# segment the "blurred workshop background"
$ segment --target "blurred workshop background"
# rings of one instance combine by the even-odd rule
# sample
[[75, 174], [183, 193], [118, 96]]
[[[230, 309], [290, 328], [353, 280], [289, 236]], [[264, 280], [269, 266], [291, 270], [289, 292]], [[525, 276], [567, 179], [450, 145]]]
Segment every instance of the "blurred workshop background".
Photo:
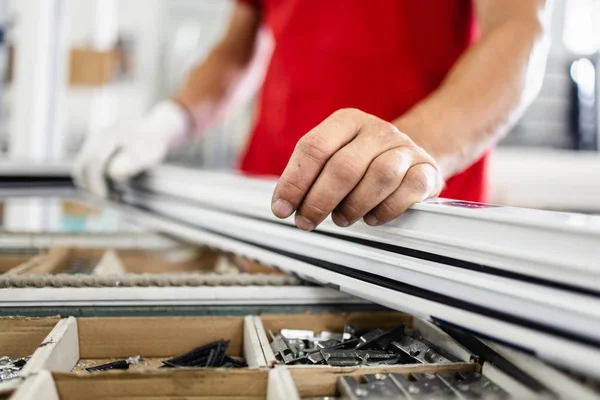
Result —
[[[158, 100], [170, 95], [193, 64], [205, 56], [224, 28], [233, 2], [224, 0], [0, 0], [0, 162], [31, 160], [67, 164], [77, 152], [86, 133], [103, 129], [117, 121], [138, 117]], [[600, 213], [600, 108], [598, 82], [600, 78], [600, 0], [556, 0], [553, 17], [552, 46], [543, 87], [538, 98], [517, 126], [495, 152], [492, 168], [493, 202], [519, 206], [596, 213]], [[171, 155], [172, 162], [222, 169], [231, 169], [248, 131], [252, 116], [252, 104], [247, 104], [224, 122], [194, 142]]]

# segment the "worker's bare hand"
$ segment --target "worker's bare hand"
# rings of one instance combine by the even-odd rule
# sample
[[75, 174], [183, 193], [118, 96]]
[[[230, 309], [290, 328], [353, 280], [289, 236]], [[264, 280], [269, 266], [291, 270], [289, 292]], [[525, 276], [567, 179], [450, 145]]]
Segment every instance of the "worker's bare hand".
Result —
[[367, 224], [375, 226], [387, 223], [404, 212], [413, 204], [438, 195], [443, 187], [443, 178], [435, 161], [429, 154], [393, 125], [374, 116], [355, 109], [343, 109], [334, 113], [302, 138], [298, 143], [273, 194], [272, 210], [278, 218], [287, 218], [296, 211], [295, 222], [300, 229], [313, 231], [331, 212], [333, 221], [339, 226], [346, 227], [363, 218]]

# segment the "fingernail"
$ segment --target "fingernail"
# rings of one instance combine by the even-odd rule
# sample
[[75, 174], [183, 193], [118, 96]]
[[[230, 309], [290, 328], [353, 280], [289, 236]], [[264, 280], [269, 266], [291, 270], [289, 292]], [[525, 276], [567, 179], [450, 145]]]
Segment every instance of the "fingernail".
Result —
[[345, 216], [338, 212], [334, 212], [332, 216], [332, 218], [337, 225], [341, 227], [347, 227], [349, 226], [349, 222]]
[[279, 218], [288, 218], [293, 212], [294, 211], [292, 205], [288, 202], [284, 200], [278, 199], [272, 205], [272, 212]]
[[374, 226], [378, 225], [378, 221], [377, 217], [373, 214], [368, 214], [364, 217], [364, 221], [367, 225]]
[[300, 229], [306, 231], [310, 231], [314, 230], [315, 227], [314, 223], [305, 217], [304, 216], [296, 215], [295, 220], [296, 226]]

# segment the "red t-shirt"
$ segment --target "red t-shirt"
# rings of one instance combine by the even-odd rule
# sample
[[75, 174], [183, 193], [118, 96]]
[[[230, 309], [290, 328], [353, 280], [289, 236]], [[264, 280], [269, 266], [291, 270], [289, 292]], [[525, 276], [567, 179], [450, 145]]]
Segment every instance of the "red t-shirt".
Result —
[[[264, 24], [271, 30], [275, 41], [275, 46], [260, 96], [257, 119], [240, 166], [241, 170], [249, 174], [281, 175], [299, 139], [333, 112], [341, 108], [356, 108], [389, 121], [396, 119], [438, 87], [449, 70], [475, 37], [475, 27], [471, 0], [238, 0], [260, 7]], [[487, 201], [485, 168], [487, 155], [464, 172], [449, 179], [443, 197], [474, 201]]]

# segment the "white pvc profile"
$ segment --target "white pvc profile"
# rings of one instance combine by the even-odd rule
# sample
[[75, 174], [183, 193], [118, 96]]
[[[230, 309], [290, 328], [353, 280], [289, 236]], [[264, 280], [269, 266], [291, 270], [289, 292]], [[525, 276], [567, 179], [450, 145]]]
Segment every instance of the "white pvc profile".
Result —
[[208, 306], [235, 305], [305, 305], [328, 304], [361, 304], [365, 301], [328, 288], [305, 286], [208, 286], [204, 287], [138, 287], [116, 288], [112, 287], [100, 288], [16, 288], [0, 289], [0, 307], [13, 307], [102, 306], [194, 306], [204, 305]]
[[[387, 225], [375, 228], [359, 223], [349, 228], [340, 228], [328, 220], [319, 227], [320, 231], [396, 245], [497, 268], [509, 272], [576, 286], [600, 293], [600, 217], [566, 213], [471, 204], [439, 199], [415, 205], [403, 215]], [[231, 174], [213, 173], [168, 166], [164, 166], [154, 170], [139, 184], [143, 189], [192, 201], [199, 204], [262, 219], [277, 220], [270, 211], [270, 202], [275, 181], [252, 179]], [[283, 223], [293, 224], [290, 218]]]

